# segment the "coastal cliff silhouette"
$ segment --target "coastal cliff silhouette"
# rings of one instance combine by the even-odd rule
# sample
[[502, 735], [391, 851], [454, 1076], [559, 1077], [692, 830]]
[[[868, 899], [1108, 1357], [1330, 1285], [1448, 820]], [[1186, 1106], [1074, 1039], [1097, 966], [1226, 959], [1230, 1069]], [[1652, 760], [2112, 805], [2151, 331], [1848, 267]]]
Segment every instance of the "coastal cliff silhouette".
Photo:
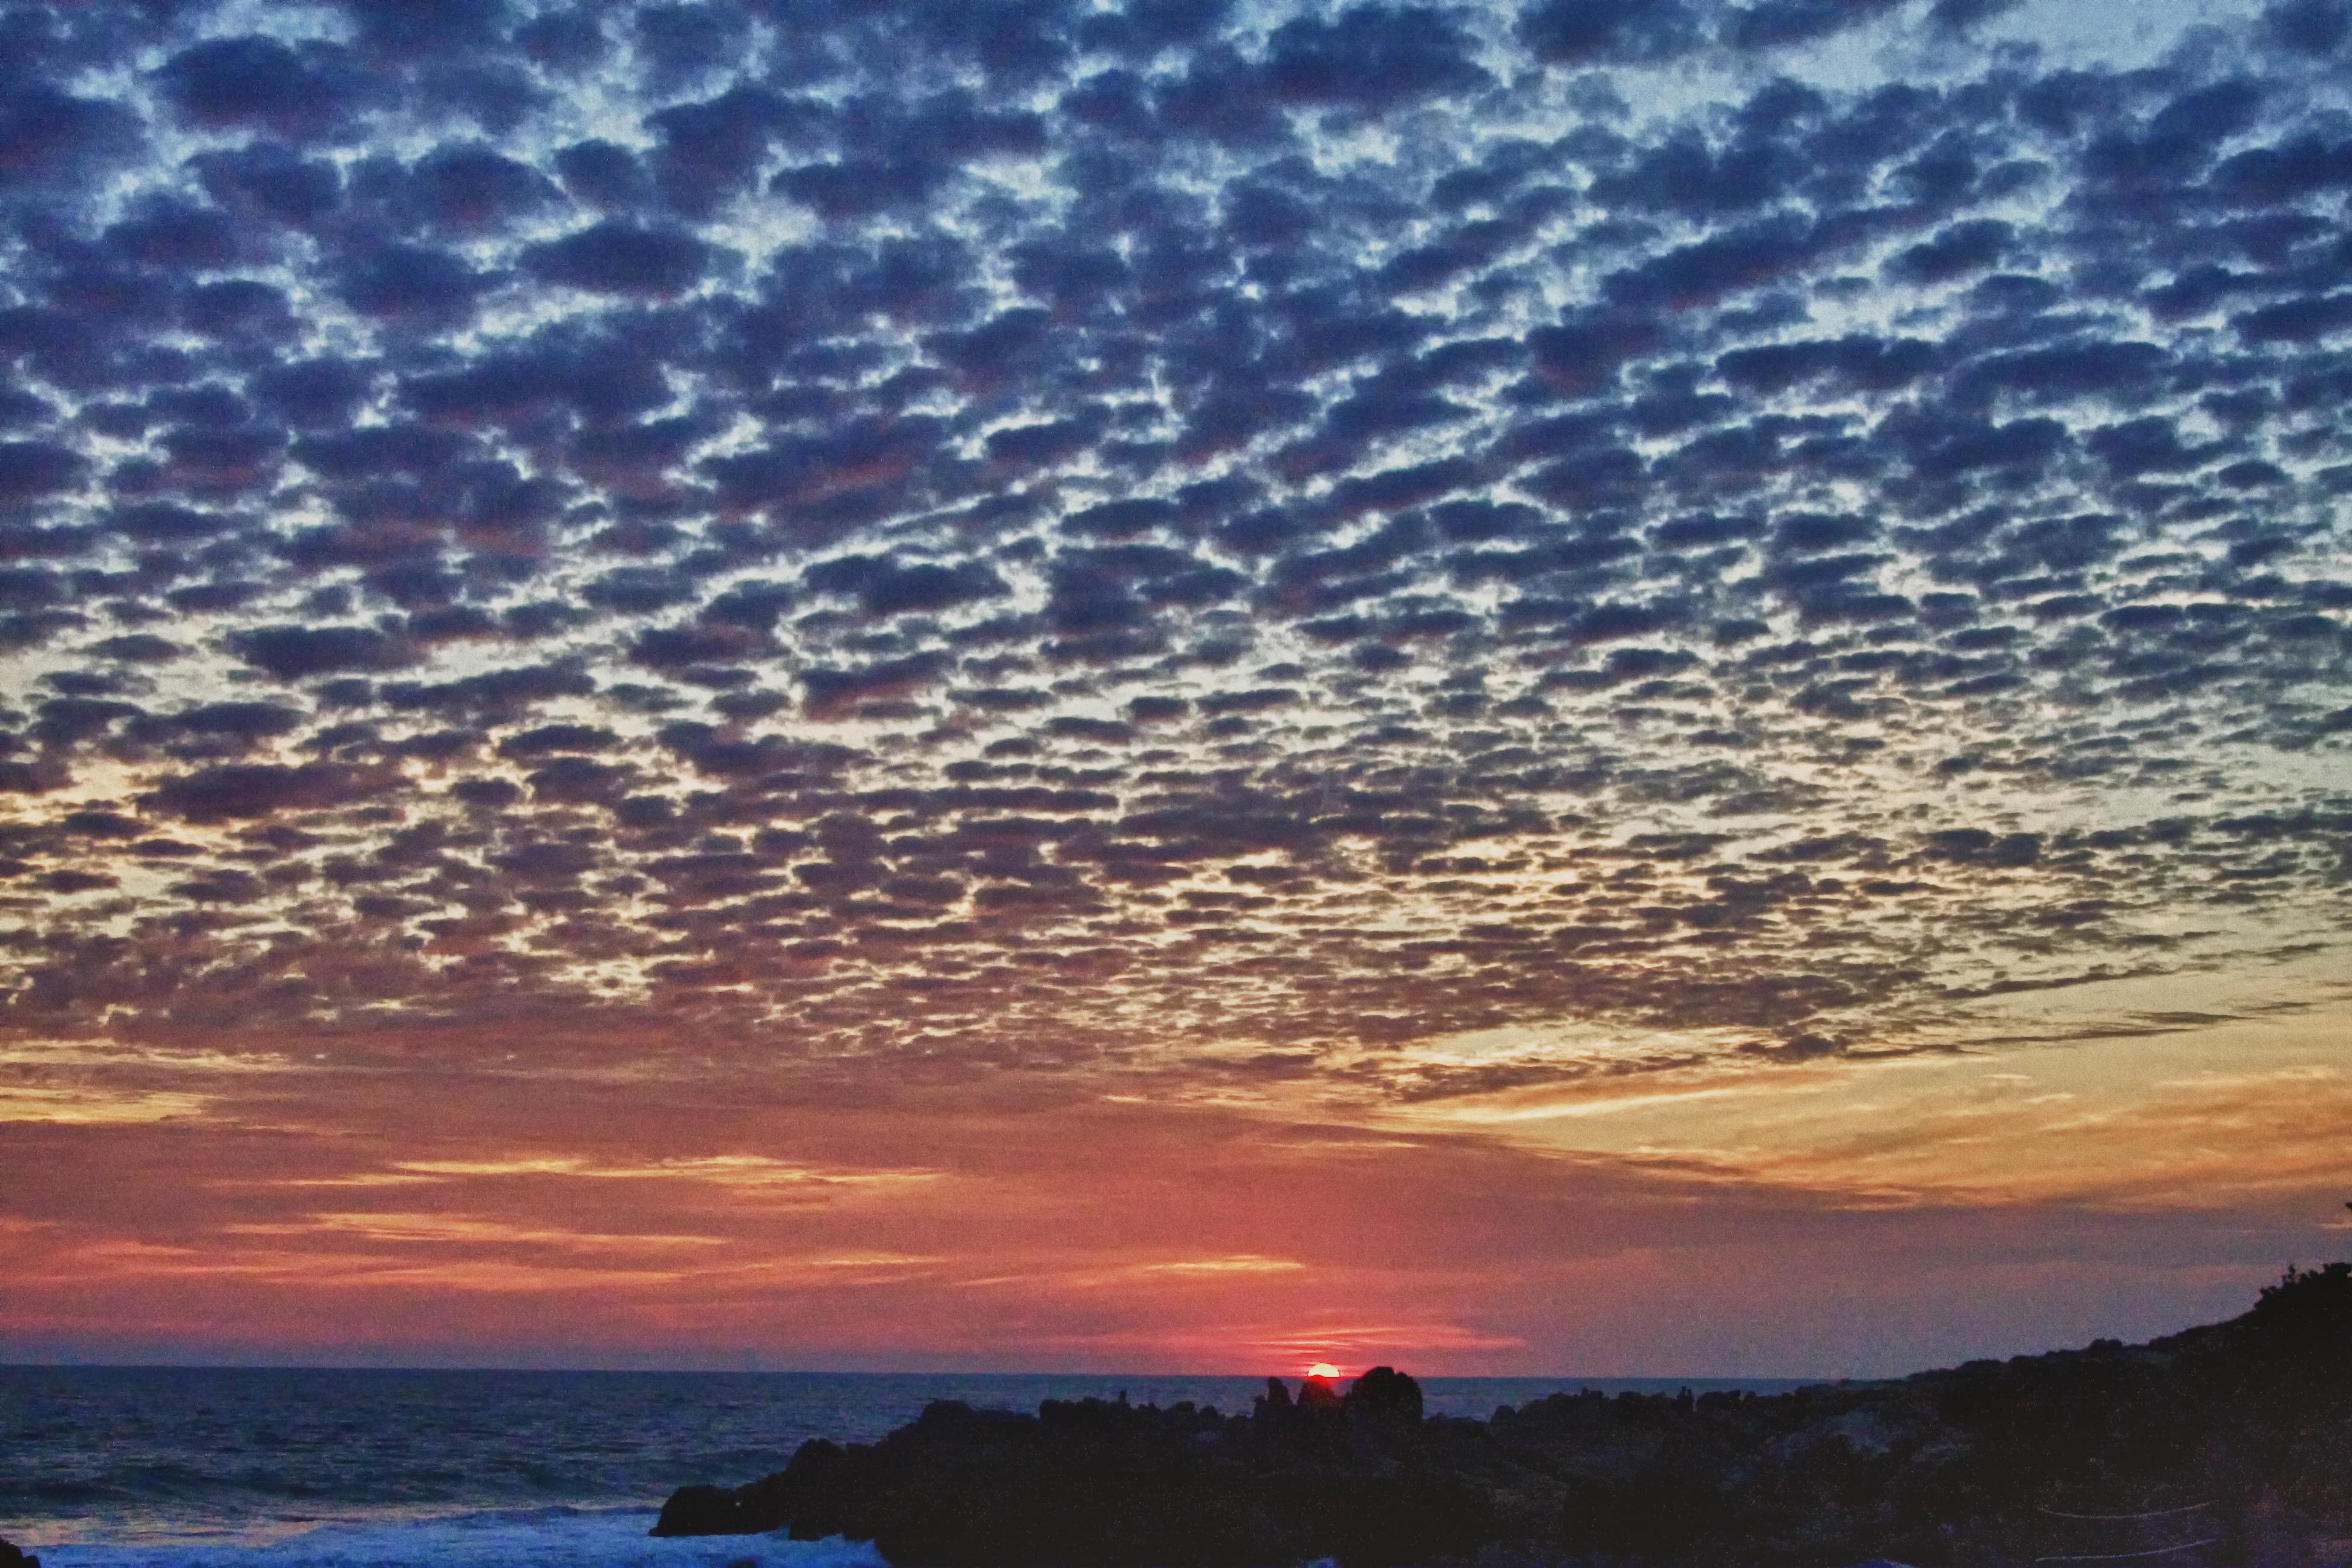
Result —
[[1444, 1562], [1822, 1564], [1880, 1556], [1956, 1568], [2027, 1561], [2345, 1568], [2352, 1545], [2352, 1264], [2290, 1271], [2242, 1316], [2132, 1346], [2104, 1339], [2085, 1348], [1767, 1395], [1563, 1393], [1480, 1420], [1424, 1415], [1414, 1379], [1381, 1366], [1344, 1391], [1310, 1378], [1295, 1396], [1276, 1379], [1246, 1415], [1192, 1406], [1047, 1401], [1034, 1415], [941, 1402], [872, 1446], [810, 1440], [780, 1473], [739, 1488], [685, 1486], [667, 1500], [656, 1535], [766, 1532], [869, 1541], [898, 1568], [1261, 1568], [1328, 1557], [1352, 1568]]

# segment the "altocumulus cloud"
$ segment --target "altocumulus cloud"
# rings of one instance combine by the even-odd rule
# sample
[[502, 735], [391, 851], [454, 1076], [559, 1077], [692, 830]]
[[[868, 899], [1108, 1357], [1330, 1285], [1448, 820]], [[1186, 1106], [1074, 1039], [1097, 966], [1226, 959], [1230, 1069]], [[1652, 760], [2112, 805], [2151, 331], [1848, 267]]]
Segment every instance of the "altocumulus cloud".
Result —
[[[341, 1039], [527, 1012], [656, 1053], [681, 1038], [954, 1065], [1109, 1066], [1212, 1039], [1380, 1085], [1384, 1058], [1433, 1035], [1567, 1018], [1619, 1021], [1797, 1058], [1893, 1041], [1953, 998], [2340, 941], [2352, 863], [2348, 401], [2352, 401], [2352, 16], [2337, 0], [2288, 0], [2128, 66], [2053, 62], [2002, 4], [1223, 4], [410, 5], [358, 1], [282, 7], [18, 5], [1, 24], [0, 865], [9, 915], [0, 986], [9, 1029], [333, 1026]], [[1423, 1060], [1399, 1089], [1443, 1096], [1454, 1081]]]

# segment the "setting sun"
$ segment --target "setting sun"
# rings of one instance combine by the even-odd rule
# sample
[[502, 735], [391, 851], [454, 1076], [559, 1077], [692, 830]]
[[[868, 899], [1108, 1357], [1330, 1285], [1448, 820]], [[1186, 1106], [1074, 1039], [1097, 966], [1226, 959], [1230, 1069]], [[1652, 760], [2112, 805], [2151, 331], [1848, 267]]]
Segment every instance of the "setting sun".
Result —
[[1310, 1365], [1306, 1371], [1308, 1377], [1327, 1379], [1339, 1377], [1342, 1375], [1339, 1368], [1327, 1362], [1318, 1362]]

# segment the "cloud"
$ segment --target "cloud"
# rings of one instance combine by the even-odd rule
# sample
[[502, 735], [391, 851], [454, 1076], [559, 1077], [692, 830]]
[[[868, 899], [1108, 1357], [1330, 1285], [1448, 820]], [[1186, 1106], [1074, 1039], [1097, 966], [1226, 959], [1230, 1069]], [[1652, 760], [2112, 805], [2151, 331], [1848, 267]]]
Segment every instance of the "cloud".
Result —
[[1489, 76], [1469, 58], [1465, 41], [1444, 13], [1430, 7], [1356, 5], [1326, 20], [1300, 17], [1284, 23], [1271, 34], [1265, 68], [1267, 83], [1277, 97], [1295, 102], [1341, 103], [1370, 109], [1433, 93], [1460, 94], [1486, 85]]
[[[268, 816], [281, 812], [328, 809], [383, 793], [392, 782], [386, 777], [333, 764], [312, 763], [289, 766], [263, 763], [225, 764], [164, 778], [146, 799], [154, 808], [194, 824]], [[228, 884], [216, 882], [190, 884], [206, 889], [227, 888]], [[196, 892], [192, 897], [221, 896], [216, 892]]]
[[230, 633], [229, 646], [241, 658], [281, 680], [298, 680], [327, 674], [392, 668], [407, 661], [394, 638], [372, 627], [278, 625]]
[[340, 50], [321, 45], [294, 46], [268, 36], [250, 34], [206, 40], [173, 55], [158, 72], [167, 98], [180, 111], [199, 123], [267, 130], [289, 138], [309, 138], [328, 132], [349, 109], [354, 77], [345, 68]]
[[524, 266], [544, 281], [591, 291], [659, 297], [677, 294], [693, 286], [712, 265], [718, 251], [683, 229], [642, 226], [609, 219], [563, 237], [526, 248], [523, 254]]
[[1643, 5], [1638, 0], [1602, 0], [1600, 4], [1580, 5], [1571, 0], [1541, 0], [1522, 9], [1517, 26], [1523, 41], [1540, 59], [1568, 65], [1644, 63], [1670, 58], [1697, 47], [1705, 37], [1698, 9], [1677, 1], [1663, 5]]
[[2032, 30], [2022, 13], [1766, 4], [1528, 5], [1505, 16], [1418, 5], [622, 9], [594, 21], [362, 6], [318, 29], [200, 6], [167, 25], [131, 6], [10, 79], [0, 447], [1, 866], [26, 935], [0, 973], [12, 1027], [180, 1028], [229, 1015], [372, 1031], [404, 1017], [614, 1017], [688, 1078], [711, 1038], [793, 1068], [875, 1054], [950, 1078], [1129, 1071], [1211, 1038], [1324, 1080], [1423, 1093], [1389, 1058], [1418, 1038], [1570, 1015], [1739, 1037], [1785, 1065], [1909, 1029], [1959, 992], [2108, 963], [2198, 970], [2267, 941], [2336, 942], [2348, 614], [2343, 577], [2343, 149], [2327, 5], [2274, 6], [2238, 46], [2125, 63], [1952, 49], [1950, 33]]

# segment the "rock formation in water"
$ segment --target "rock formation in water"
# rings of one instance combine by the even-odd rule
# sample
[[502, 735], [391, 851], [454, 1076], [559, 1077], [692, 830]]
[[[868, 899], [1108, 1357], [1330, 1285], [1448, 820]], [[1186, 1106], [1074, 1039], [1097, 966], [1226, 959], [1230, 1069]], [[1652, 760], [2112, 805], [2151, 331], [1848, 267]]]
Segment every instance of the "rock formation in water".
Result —
[[899, 1568], [1269, 1568], [1328, 1557], [1353, 1568], [1450, 1562], [1819, 1564], [1879, 1555], [1957, 1568], [2044, 1557], [2111, 1558], [2144, 1552], [2161, 1564], [2256, 1563], [2271, 1568], [2352, 1568], [2352, 1265], [2290, 1275], [2243, 1317], [2133, 1347], [2105, 1340], [2086, 1349], [1774, 1394], [1558, 1394], [1481, 1421], [1425, 1415], [1415, 1381], [1383, 1366], [1339, 1392], [1310, 1379], [1295, 1400], [1277, 1379], [1246, 1416], [1192, 1407], [1047, 1401], [1034, 1416], [940, 1402], [873, 1446], [808, 1441], [782, 1472], [740, 1488], [686, 1487], [669, 1498], [656, 1535], [761, 1532], [870, 1541]]
[[38, 1557], [25, 1552], [9, 1542], [0, 1539], [0, 1568], [41, 1568]]

